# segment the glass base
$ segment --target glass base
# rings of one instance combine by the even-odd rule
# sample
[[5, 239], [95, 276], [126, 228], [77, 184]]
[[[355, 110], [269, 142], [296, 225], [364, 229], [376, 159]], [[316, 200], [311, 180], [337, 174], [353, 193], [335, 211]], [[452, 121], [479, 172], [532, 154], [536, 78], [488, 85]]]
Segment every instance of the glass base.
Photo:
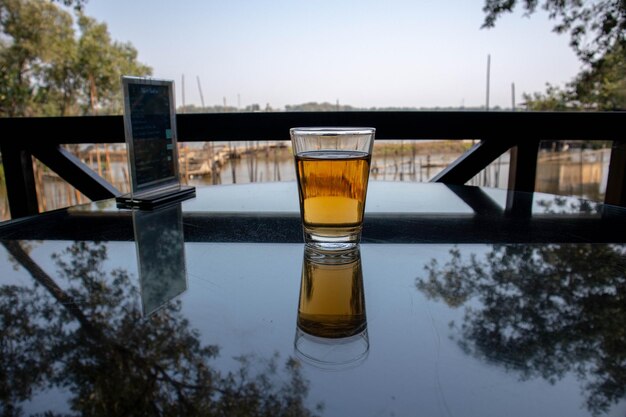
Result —
[[323, 253], [328, 252], [347, 252], [355, 250], [359, 244], [357, 243], [348, 243], [344, 242], [338, 243], [323, 242], [315, 241], [307, 241], [305, 243], [308, 249], [309, 248]]
[[304, 240], [307, 246], [314, 249], [325, 252], [342, 252], [354, 250], [359, 245], [361, 234], [361, 227], [353, 227], [340, 230], [331, 228], [316, 228], [313, 230], [303, 226]]
[[[360, 258], [360, 249], [359, 244], [347, 243], [321, 244], [317, 243], [306, 243], [305, 246], [304, 256], [311, 262], [326, 264], [344, 264], [354, 262]], [[329, 248], [327, 245], [333, 245]], [[341, 245], [340, 247], [336, 245]]]

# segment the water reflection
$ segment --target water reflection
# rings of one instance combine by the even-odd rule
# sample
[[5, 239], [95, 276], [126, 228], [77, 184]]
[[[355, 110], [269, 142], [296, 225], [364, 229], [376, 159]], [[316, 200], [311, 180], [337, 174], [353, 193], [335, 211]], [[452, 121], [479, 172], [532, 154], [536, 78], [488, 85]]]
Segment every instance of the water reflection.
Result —
[[132, 215], [137, 253], [143, 315], [149, 315], [187, 289], [187, 285], [181, 203], [170, 206], [149, 211], [141, 210], [134, 210]]
[[626, 397], [626, 334], [623, 327], [626, 322], [626, 247], [622, 245], [596, 244], [551, 244], [547, 245], [495, 245], [483, 257], [472, 253], [465, 257], [459, 248], [450, 251], [451, 259], [441, 266], [434, 258], [426, 267], [426, 276], [417, 278], [415, 286], [429, 298], [446, 302], [451, 307], [466, 307], [461, 325], [453, 324], [452, 329], [457, 332], [459, 346], [467, 353], [515, 372], [524, 380], [539, 377], [554, 383], [570, 372], [578, 377], [585, 397], [585, 405], [592, 414], [599, 415], [608, 412], [612, 406]]
[[[137, 295], [138, 291], [127, 271], [122, 269], [106, 270], [105, 263], [108, 258], [106, 245], [101, 243], [77, 242], [52, 256], [58, 273], [53, 276], [43, 270], [31, 256], [27, 244], [15, 241], [1, 241], [15, 266], [28, 272], [34, 282], [0, 286], [0, 317], [2, 322], [0, 352], [0, 414], [11, 416], [29, 414], [34, 410], [43, 415], [67, 414], [66, 407], [76, 414], [100, 416], [153, 415], [216, 415], [311, 416], [315, 414], [304, 406], [309, 383], [301, 374], [299, 362], [289, 357], [280, 369], [277, 356], [271, 358], [263, 369], [250, 366], [251, 360], [245, 356], [240, 357], [241, 368], [235, 372], [222, 373], [211, 364], [219, 352], [218, 345], [202, 345], [199, 334], [182, 314], [180, 301], [168, 303], [151, 316], [143, 318]], [[60, 410], [54, 409], [55, 405], [38, 398], [38, 393], [58, 390], [57, 400], [65, 396], [68, 404]]]
[[329, 257], [319, 253], [310, 247], [305, 247], [302, 272], [295, 343], [296, 352], [301, 359], [315, 366], [330, 369], [340, 369], [358, 365], [367, 357], [369, 346], [360, 251], [359, 247], [338, 257]]

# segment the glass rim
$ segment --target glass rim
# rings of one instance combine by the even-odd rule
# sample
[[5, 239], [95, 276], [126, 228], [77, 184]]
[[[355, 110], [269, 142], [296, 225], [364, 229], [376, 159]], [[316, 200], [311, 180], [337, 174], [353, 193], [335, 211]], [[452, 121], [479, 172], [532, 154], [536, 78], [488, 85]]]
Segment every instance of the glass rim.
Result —
[[326, 136], [349, 135], [370, 135], [375, 133], [376, 129], [373, 127], [295, 127], [290, 129], [290, 133], [293, 135], [305, 135]]

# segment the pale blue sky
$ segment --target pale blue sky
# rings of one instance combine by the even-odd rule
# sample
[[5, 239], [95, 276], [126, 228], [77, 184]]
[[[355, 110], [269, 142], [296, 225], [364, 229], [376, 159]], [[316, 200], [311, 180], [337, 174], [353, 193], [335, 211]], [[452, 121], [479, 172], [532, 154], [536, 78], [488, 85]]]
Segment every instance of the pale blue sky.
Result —
[[515, 82], [516, 98], [519, 103], [523, 92], [544, 91], [546, 83], [561, 85], [571, 80], [580, 69], [580, 64], [568, 44], [569, 37], [551, 32], [553, 24], [542, 11], [526, 19], [521, 11], [503, 17], [492, 30], [480, 29], [483, 19], [483, 0], [308, 0], [178, 0], [88, 0], [86, 14], [107, 23], [113, 40], [132, 43], [139, 50], [139, 60], [153, 67], [155, 77], [176, 80], [178, 106], [182, 104], [181, 77], [185, 75], [185, 103], [201, 104], [196, 77], [200, 77], [206, 105], [221, 105], [225, 96], [228, 105], [269, 104], [275, 108], [312, 101], [347, 104], [360, 107], [387, 107], [480, 106], [485, 104], [487, 54], [491, 54], [491, 85], [490, 106], [511, 107], [511, 84]]

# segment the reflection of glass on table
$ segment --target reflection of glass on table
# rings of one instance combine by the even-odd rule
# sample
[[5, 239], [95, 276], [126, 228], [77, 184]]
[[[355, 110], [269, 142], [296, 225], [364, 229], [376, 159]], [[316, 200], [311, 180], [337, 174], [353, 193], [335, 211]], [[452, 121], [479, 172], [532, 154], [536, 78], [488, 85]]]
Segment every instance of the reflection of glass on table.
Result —
[[360, 252], [358, 247], [337, 257], [328, 257], [307, 246], [304, 252], [295, 344], [296, 352], [300, 358], [316, 366], [327, 368], [340, 368], [357, 364], [366, 357], [369, 350], [369, 341], [367, 333], [367, 325]]

